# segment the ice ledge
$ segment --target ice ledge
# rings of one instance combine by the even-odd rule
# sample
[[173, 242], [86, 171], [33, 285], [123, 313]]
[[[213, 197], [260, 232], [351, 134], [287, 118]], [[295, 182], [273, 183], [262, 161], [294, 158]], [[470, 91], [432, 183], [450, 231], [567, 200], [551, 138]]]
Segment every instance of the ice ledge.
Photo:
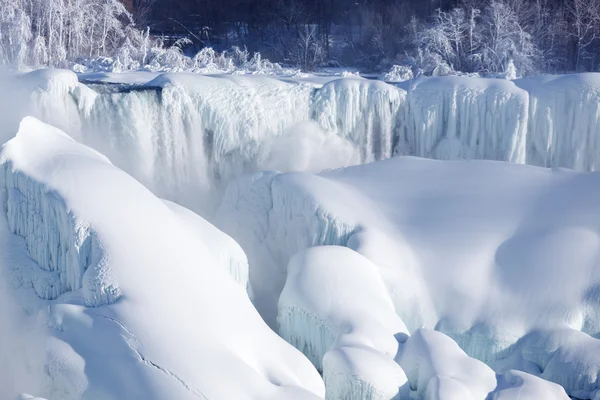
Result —
[[108, 256], [103, 250], [103, 246], [90, 224], [75, 214], [60, 193], [23, 171], [31, 160], [21, 157], [24, 150], [21, 146], [31, 138], [25, 138], [33, 131], [42, 132], [46, 135], [56, 134], [61, 141], [68, 137], [33, 118], [28, 117], [23, 120], [16, 138], [8, 142], [3, 148], [0, 160], [0, 188], [3, 192], [2, 201], [10, 231], [24, 239], [28, 253], [40, 269], [20, 278], [30, 282], [36, 293], [40, 298], [52, 300], [67, 292], [82, 289], [85, 305], [91, 307], [114, 303], [121, 295], [120, 291], [115, 285], [108, 283], [105, 268], [108, 264]]

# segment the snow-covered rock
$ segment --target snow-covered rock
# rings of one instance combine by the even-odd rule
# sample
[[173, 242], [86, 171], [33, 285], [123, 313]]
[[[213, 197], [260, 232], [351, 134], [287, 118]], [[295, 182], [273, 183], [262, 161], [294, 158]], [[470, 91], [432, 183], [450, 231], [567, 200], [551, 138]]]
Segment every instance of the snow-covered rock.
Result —
[[[3, 173], [0, 179], [7, 222], [3, 216], [0, 222], [24, 238], [3, 235], [3, 256], [7, 257], [14, 241], [27, 243], [16, 248], [20, 258], [19, 265], [35, 262], [34, 269], [59, 274], [62, 295], [53, 301], [40, 300], [25, 282], [37, 279], [26, 268], [6, 269], [14, 266], [2, 264], [2, 273], [12, 273], [23, 284], [10, 290], [9, 295], [26, 308], [41, 338], [28, 344], [42, 347], [43, 362], [39, 372], [47, 377], [47, 385], [42, 392], [17, 387], [17, 393], [34, 392], [50, 400], [147, 398], [160, 399], [234, 398], [239, 399], [315, 399], [324, 397], [324, 385], [316, 370], [304, 356], [269, 329], [252, 306], [246, 292], [219, 263], [209, 248], [215, 241], [206, 243], [200, 238], [216, 234], [211, 226], [204, 235], [190, 234], [193, 229], [203, 229], [197, 220], [171, 208], [132, 178], [112, 165], [105, 157], [73, 140], [65, 134], [32, 118], [25, 118], [16, 137], [4, 146], [1, 154]], [[2, 342], [0, 346], [11, 346], [11, 342]], [[18, 259], [13, 255], [3, 261]]]
[[516, 399], [523, 400], [537, 400], [541, 399], [550, 400], [568, 400], [569, 398], [562, 387], [556, 384], [521, 371], [514, 370], [510, 370], [498, 376], [498, 385], [494, 391], [490, 394], [490, 400], [512, 400]]
[[[314, 175], [306, 174], [269, 174], [247, 178], [231, 185], [218, 212], [217, 222], [245, 248], [262, 247], [263, 251], [249, 253], [250, 275], [269, 280], [256, 288], [256, 295], [266, 303], [278, 300], [290, 258], [303, 248], [332, 244], [350, 247], [370, 259], [377, 268], [397, 313], [412, 333], [421, 326], [447, 333], [470, 356], [491, 363], [506, 361], [502, 369], [522, 369], [563, 385], [570, 395], [584, 391], [589, 394], [598, 389], [596, 366], [600, 364], [593, 357], [600, 328], [598, 290], [600, 283], [600, 221], [594, 217], [600, 211], [596, 199], [600, 194], [600, 175], [495, 162], [476, 161], [448, 162], [399, 157], [391, 160]], [[563, 341], [559, 352], [554, 335], [529, 336], [532, 331], [564, 328], [581, 339]], [[271, 309], [267, 303], [258, 308], [268, 321]], [[579, 362], [570, 362], [575, 354], [582, 354]]]
[[401, 368], [393, 360], [398, 351], [398, 340], [404, 341], [408, 335], [405, 325], [395, 314], [393, 304], [387, 293], [376, 266], [364, 257], [350, 249], [339, 246], [317, 246], [296, 254], [289, 263], [286, 283], [279, 301], [277, 321], [280, 335], [304, 353], [318, 369], [323, 371], [328, 399], [392, 399], [406, 382], [406, 378]]
[[433, 400], [443, 400], [486, 399], [487, 395], [496, 387], [496, 376], [492, 369], [480, 361], [469, 357], [462, 351], [454, 341], [442, 333], [425, 329], [419, 329], [404, 343], [400, 347], [396, 360], [406, 373], [411, 391], [411, 398]]
[[392, 358], [397, 354], [398, 344], [395, 336], [408, 335], [405, 325], [396, 315], [393, 304], [387, 293], [376, 266], [363, 256], [350, 249], [339, 246], [317, 246], [298, 253], [290, 261], [287, 273], [287, 280], [279, 301], [277, 318], [280, 335], [304, 353], [318, 369], [322, 369], [322, 361], [325, 354], [339, 337], [346, 334], [351, 334], [358, 344], [365, 344]]

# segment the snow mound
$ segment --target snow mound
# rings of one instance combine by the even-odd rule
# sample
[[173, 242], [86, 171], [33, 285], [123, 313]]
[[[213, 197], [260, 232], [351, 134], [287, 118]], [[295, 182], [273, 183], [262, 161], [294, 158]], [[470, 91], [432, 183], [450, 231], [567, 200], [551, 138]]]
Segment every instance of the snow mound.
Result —
[[404, 323], [396, 316], [393, 305], [380, 278], [377, 268], [361, 255], [348, 248], [337, 246], [318, 246], [296, 254], [289, 263], [286, 283], [279, 300], [277, 319], [281, 336], [303, 352], [318, 369], [322, 369], [322, 358], [341, 335], [352, 334], [361, 343], [365, 343], [391, 358], [397, 353], [398, 345], [395, 335], [408, 333]]
[[398, 339], [405, 340], [407, 336], [406, 326], [396, 315], [391, 301], [387, 294], [376, 267], [361, 255], [345, 247], [333, 246], [318, 246], [298, 253], [291, 260], [288, 267], [287, 280], [279, 301], [277, 319], [281, 336], [304, 353], [318, 369], [323, 371], [328, 399], [391, 399], [407, 381], [403, 371], [393, 360], [398, 350]]
[[521, 371], [509, 370], [502, 375], [498, 376], [498, 387], [491, 393], [490, 400], [512, 400], [516, 399], [523, 400], [537, 400], [541, 399], [550, 400], [568, 400], [569, 398], [562, 387], [553, 383], [526, 373]]
[[[50, 400], [92, 398], [114, 399], [133, 398], [173, 399], [222, 398], [251, 399], [315, 399], [324, 396], [324, 383], [308, 360], [268, 328], [253, 307], [245, 291], [219, 264], [208, 247], [219, 238], [211, 226], [204, 235], [190, 233], [194, 229], [203, 229], [195, 217], [172, 209], [132, 178], [112, 165], [104, 156], [76, 142], [60, 131], [31, 118], [25, 118], [17, 136], [6, 144], [2, 151], [1, 187], [5, 193], [4, 210], [9, 218], [8, 225], [26, 241], [20, 258], [32, 257], [39, 270], [58, 274], [64, 293], [51, 302], [39, 299], [24, 286], [9, 292], [27, 307], [40, 332], [45, 360], [41, 367], [48, 379], [47, 390], [38, 394]], [[15, 271], [22, 281], [38, 279], [23, 269]], [[206, 243], [199, 238], [215, 235], [213, 241]], [[233, 380], [236, 385], [222, 385]]]
[[419, 329], [404, 343], [400, 347], [396, 360], [406, 373], [411, 390], [411, 398], [436, 400], [485, 399], [489, 393], [496, 387], [496, 379], [494, 371], [480, 361], [469, 357], [462, 351], [454, 341], [442, 333], [425, 329]]
[[[53, 159], [44, 162], [44, 154], [60, 155], [62, 151], [73, 151], [73, 155], [77, 155], [76, 149], [78, 145], [70, 138], [59, 130], [43, 126], [40, 122], [32, 118], [25, 118], [22, 123], [16, 139], [10, 141], [4, 146], [0, 160], [2, 171], [2, 186], [7, 195], [6, 200], [7, 215], [10, 230], [24, 238], [30, 255], [43, 271], [50, 272], [34, 278], [36, 294], [45, 299], [55, 299], [64, 293], [82, 288], [86, 306], [98, 306], [115, 302], [121, 295], [118, 285], [112, 282], [107, 255], [102, 251], [103, 245], [87, 221], [79, 217], [58, 193], [53, 191], [53, 186], [45, 184], [47, 171], [53, 171]], [[78, 153], [90, 163], [110, 163], [105, 157], [90, 149], [84, 148]]]

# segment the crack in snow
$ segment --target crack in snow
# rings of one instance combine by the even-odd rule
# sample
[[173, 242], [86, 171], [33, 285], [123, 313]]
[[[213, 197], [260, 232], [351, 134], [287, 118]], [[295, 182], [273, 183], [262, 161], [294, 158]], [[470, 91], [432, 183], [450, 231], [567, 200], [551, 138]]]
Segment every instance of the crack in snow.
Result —
[[126, 342], [128, 346], [137, 356], [140, 361], [149, 366], [155, 368], [179, 382], [185, 389], [192, 393], [198, 398], [209, 400], [207, 396], [198, 389], [194, 388], [189, 385], [181, 378], [166, 368], [162, 367], [146, 357], [137, 349], [134, 346], [129, 340], [136, 342], [134, 343], [140, 344], [135, 335], [123, 324], [119, 321], [111, 317], [94, 313], [89, 313], [89, 315], [107, 319], [118, 325], [121, 329], [127, 333], [130, 337], [126, 338]]

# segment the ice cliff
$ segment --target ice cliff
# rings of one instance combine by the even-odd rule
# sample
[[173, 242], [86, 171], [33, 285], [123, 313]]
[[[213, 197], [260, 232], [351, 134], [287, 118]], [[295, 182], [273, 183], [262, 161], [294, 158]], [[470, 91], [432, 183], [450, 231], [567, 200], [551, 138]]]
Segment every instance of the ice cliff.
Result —
[[158, 195], [195, 209], [212, 208], [217, 200], [201, 205], [199, 200], [243, 173], [271, 169], [312, 172], [390, 158], [394, 155], [410, 155], [440, 159], [486, 159], [590, 171], [598, 167], [597, 134], [600, 123], [596, 108], [600, 102], [600, 79], [598, 74], [585, 74], [556, 77], [530, 78], [513, 81], [463, 77], [420, 78], [393, 86], [382, 82], [355, 78], [328, 79], [316, 87], [303, 81], [260, 76], [177, 74], [149, 74], [143, 80], [139, 77], [113, 79], [116, 84], [97, 77], [98, 82], [79, 83], [74, 73], [57, 70], [40, 70], [20, 77], [24, 87], [30, 88], [28, 113], [57, 126], [104, 154]]

